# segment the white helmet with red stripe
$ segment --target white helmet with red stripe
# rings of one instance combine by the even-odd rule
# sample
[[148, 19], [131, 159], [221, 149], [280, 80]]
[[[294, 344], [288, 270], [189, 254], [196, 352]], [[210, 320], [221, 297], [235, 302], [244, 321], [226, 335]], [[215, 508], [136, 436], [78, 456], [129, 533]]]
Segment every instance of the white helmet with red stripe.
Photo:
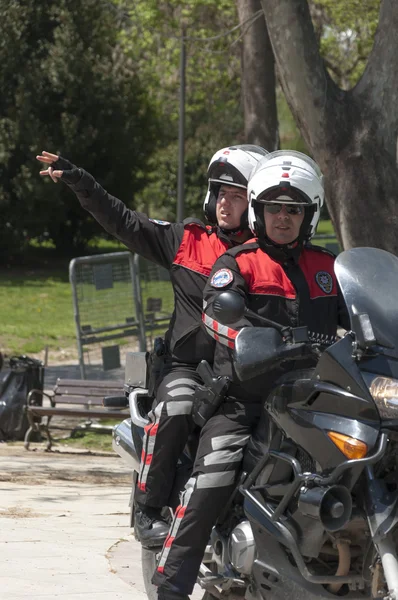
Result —
[[311, 239], [315, 233], [320, 217], [320, 212], [324, 202], [324, 195], [323, 176], [318, 165], [308, 156], [300, 152], [292, 150], [281, 150], [270, 153], [259, 161], [256, 167], [252, 172], [248, 185], [249, 213], [249, 226], [254, 235], [261, 239], [266, 238], [263, 204], [277, 202], [301, 204], [305, 206], [305, 217], [303, 221], [298, 239], [302, 241]]
[[[216, 210], [216, 206], [219, 190], [222, 184], [247, 189], [248, 180], [253, 170], [261, 159], [269, 153], [260, 146], [246, 144], [248, 145], [237, 145], [224, 148], [215, 153], [209, 164], [207, 173], [208, 177], [208, 191], [204, 200], [203, 209], [207, 220], [214, 225], [217, 224]], [[247, 214], [245, 210], [243, 227], [247, 228]]]

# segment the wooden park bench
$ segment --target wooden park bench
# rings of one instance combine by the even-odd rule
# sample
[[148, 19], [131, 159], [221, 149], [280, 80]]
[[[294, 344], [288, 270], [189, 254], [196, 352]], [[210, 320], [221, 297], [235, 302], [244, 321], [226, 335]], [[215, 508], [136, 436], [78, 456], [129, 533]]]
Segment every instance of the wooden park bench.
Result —
[[[39, 390], [31, 390], [28, 395], [26, 409], [29, 426], [24, 439], [25, 448], [29, 450], [29, 445], [34, 434], [38, 433], [40, 439], [44, 432], [47, 439], [47, 449], [50, 450], [53, 443], [50, 428], [52, 417], [79, 418], [86, 418], [86, 423], [77, 427], [70, 427], [73, 431], [81, 427], [88, 428], [93, 425], [92, 419], [125, 419], [127, 408], [104, 408], [103, 403], [104, 397], [120, 397], [124, 395], [123, 388], [124, 382], [63, 379], [58, 378], [54, 389], [49, 393]], [[40, 396], [49, 400], [50, 406], [43, 406], [37, 405]], [[66, 428], [56, 425], [53, 429], [64, 429]]]

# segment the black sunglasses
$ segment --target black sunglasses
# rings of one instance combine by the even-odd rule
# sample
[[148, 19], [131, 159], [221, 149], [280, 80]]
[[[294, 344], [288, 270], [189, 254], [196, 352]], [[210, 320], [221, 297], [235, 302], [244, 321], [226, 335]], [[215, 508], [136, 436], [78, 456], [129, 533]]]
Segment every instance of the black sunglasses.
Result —
[[277, 214], [281, 211], [283, 206], [285, 206], [286, 210], [289, 215], [300, 215], [303, 213], [304, 207], [300, 205], [291, 205], [280, 203], [274, 203], [270, 204], [264, 204], [266, 212], [273, 214]]

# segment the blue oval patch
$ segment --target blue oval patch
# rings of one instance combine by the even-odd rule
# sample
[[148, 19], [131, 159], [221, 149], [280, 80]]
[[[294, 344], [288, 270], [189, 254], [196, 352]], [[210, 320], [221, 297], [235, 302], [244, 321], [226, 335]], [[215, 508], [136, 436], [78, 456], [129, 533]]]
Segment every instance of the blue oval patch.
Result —
[[213, 287], [220, 288], [224, 287], [231, 283], [233, 280], [233, 275], [231, 270], [229, 269], [220, 269], [213, 275], [210, 282]]

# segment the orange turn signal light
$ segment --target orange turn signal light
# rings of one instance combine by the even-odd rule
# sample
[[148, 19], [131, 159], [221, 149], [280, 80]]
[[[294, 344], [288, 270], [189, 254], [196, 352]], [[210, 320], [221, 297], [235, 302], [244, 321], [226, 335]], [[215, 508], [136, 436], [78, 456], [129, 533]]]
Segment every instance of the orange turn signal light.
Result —
[[328, 436], [344, 455], [349, 459], [360, 459], [365, 457], [368, 451], [367, 444], [362, 441], [337, 432], [329, 431], [327, 434]]

